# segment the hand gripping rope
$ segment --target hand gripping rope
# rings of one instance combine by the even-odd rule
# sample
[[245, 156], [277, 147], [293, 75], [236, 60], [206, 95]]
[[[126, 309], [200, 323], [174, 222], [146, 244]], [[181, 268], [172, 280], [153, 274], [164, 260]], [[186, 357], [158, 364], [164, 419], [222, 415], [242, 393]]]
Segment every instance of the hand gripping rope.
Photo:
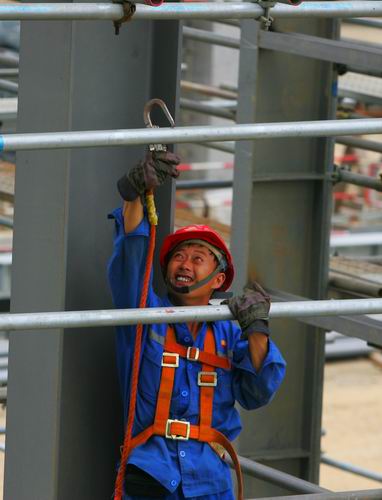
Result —
[[[141, 348], [143, 325], [138, 323], [136, 330], [130, 394], [128, 416], [119, 468], [115, 484], [114, 500], [122, 500], [125, 474], [127, 462], [131, 449], [133, 422], [134, 424], [139, 370], [139, 364], [141, 353]], [[152, 190], [146, 192], [146, 204], [148, 212], [148, 217], [150, 225], [150, 234], [141, 297], [139, 305], [140, 308], [145, 308], [146, 306], [156, 238], [156, 228], [158, 221], [154, 200], [154, 194]], [[144, 122], [148, 128], [156, 127], [152, 124], [150, 115], [152, 107], [156, 104], [160, 106], [168, 119], [172, 127], [175, 125], [174, 121], [167, 107], [163, 101], [159, 99], [152, 99], [144, 106]], [[168, 146], [161, 144], [149, 144], [149, 151], [166, 151]]]

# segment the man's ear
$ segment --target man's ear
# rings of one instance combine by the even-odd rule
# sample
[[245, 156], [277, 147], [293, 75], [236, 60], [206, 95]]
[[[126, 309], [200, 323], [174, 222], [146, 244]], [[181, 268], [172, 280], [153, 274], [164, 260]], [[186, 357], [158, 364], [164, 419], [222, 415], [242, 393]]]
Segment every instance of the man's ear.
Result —
[[212, 288], [216, 290], [220, 288], [224, 282], [226, 278], [226, 277], [225, 273], [221, 272], [216, 275], [214, 279], [214, 283], [212, 287]]

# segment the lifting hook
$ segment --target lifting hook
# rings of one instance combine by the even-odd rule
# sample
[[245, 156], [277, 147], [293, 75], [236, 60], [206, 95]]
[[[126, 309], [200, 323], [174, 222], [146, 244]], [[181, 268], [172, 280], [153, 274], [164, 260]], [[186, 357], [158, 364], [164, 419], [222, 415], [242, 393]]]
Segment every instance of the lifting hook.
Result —
[[[147, 102], [144, 107], [143, 116], [144, 122], [147, 128], [158, 128], [158, 126], [153, 124], [151, 120], [151, 112], [154, 105], [158, 105], [162, 110], [169, 122], [171, 127], [175, 126], [174, 120], [171, 114], [163, 100], [156, 98]], [[163, 144], [149, 144], [149, 151], [167, 151], [167, 146]]]

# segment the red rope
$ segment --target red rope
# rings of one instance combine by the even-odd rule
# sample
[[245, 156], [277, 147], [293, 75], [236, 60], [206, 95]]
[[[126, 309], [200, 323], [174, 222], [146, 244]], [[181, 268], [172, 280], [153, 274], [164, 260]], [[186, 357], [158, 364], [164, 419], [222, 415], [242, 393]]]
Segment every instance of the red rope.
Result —
[[[136, 400], [138, 383], [140, 355], [141, 355], [141, 348], [143, 325], [138, 323], [137, 327], [135, 341], [131, 383], [129, 407], [127, 423], [125, 433], [123, 446], [119, 468], [115, 484], [114, 496], [114, 500], [122, 500], [123, 492], [124, 480], [127, 462], [130, 452], [133, 426], [135, 417]], [[145, 271], [140, 302], [139, 307], [142, 308], [146, 307], [149, 285], [154, 253], [156, 236], [156, 226], [151, 224], [148, 250], [147, 254]]]

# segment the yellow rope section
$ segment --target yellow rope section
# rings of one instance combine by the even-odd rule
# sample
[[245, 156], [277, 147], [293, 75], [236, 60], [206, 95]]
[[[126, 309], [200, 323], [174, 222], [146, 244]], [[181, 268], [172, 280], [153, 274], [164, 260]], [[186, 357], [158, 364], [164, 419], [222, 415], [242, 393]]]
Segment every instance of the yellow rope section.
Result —
[[154, 196], [153, 192], [151, 191], [146, 193], [146, 204], [148, 213], [148, 217], [150, 224], [155, 226], [158, 225], [158, 218], [155, 205]]

